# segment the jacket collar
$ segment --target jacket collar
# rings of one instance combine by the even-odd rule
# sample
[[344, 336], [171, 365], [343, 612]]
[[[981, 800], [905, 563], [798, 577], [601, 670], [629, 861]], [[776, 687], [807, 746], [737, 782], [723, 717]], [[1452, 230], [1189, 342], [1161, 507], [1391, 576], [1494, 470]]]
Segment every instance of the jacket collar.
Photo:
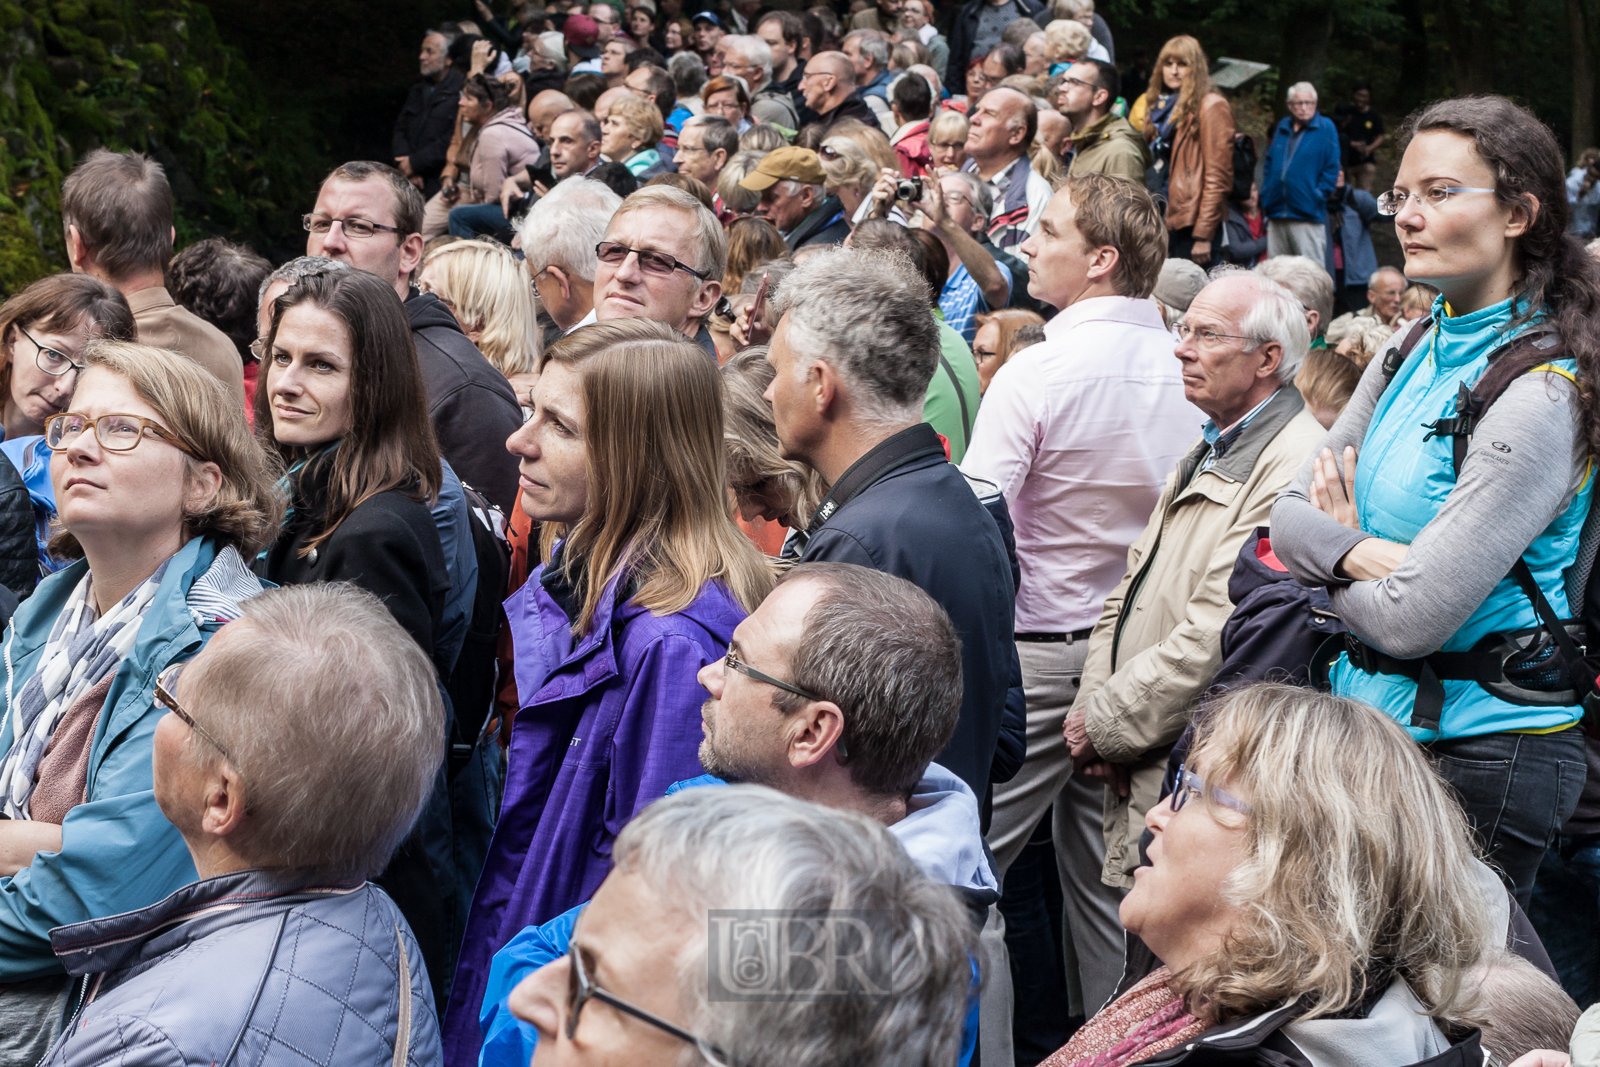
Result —
[[800, 243], [832, 224], [836, 217], [842, 215], [842, 203], [837, 196], [828, 195], [816, 209], [804, 219], [785, 237], [791, 249], [798, 247]]
[[340, 881], [319, 879], [311, 872], [248, 870], [208, 878], [186, 885], [159, 902], [142, 909], [54, 928], [50, 933], [52, 948], [68, 973], [74, 976], [118, 970], [154, 959], [230, 924], [292, 907], [307, 900], [352, 893], [366, 885], [362, 879]]
[[175, 306], [175, 302], [166, 288], [159, 286], [137, 291], [126, 297], [130, 309], [135, 316], [148, 311]]
[[1121, 296], [1090, 297], [1069, 305], [1056, 314], [1043, 328], [1048, 340], [1058, 341], [1070, 330], [1086, 322], [1101, 321], [1148, 327], [1166, 332], [1166, 327], [1157, 306], [1153, 300], [1132, 298]]
[[[1224, 455], [1220, 456], [1207, 470], [1230, 482], [1243, 483], [1249, 480], [1255, 464], [1266, 447], [1277, 435], [1304, 407], [1303, 399], [1294, 385], [1283, 385], [1231, 444]], [[1183, 460], [1179, 468], [1179, 486], [1187, 485], [1211, 447], [1203, 439]]]

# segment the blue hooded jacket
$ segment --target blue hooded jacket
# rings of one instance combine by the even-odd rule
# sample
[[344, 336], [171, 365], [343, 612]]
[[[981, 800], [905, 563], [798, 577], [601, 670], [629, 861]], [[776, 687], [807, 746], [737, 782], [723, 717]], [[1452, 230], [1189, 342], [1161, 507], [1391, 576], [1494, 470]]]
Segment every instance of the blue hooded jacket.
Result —
[[1340, 148], [1337, 129], [1330, 119], [1317, 112], [1304, 130], [1294, 132], [1290, 116], [1282, 119], [1277, 126], [1265, 158], [1260, 201], [1263, 212], [1271, 220], [1324, 222], [1328, 208], [1327, 201], [1336, 188], [1339, 170]]
[[[166, 711], [155, 705], [152, 692], [157, 675], [170, 664], [191, 659], [224, 623], [216, 618], [197, 621], [187, 602], [191, 587], [213, 565], [221, 549], [215, 539], [193, 538], [174, 555], [141, 624], [135, 644], [115, 673], [93, 735], [86, 781], [87, 800], [70, 811], [63, 824], [61, 852], [39, 852], [29, 866], [0, 882], [0, 983], [62, 973], [63, 967], [51, 948], [50, 932], [53, 928], [150, 906], [198, 877], [178, 830], [162, 815], [153, 793], [152, 746], [155, 727]], [[12, 743], [11, 705], [36, 669], [43, 647], [66, 601], [89, 567], [81, 560], [43, 580], [7, 626], [3, 644], [7, 688], [4, 723], [0, 723], [0, 753]]]

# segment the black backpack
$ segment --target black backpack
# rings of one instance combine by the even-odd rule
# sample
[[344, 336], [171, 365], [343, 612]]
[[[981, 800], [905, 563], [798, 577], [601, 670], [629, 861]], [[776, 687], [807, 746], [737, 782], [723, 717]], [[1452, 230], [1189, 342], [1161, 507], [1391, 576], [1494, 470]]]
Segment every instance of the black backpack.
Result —
[[1233, 185], [1229, 200], [1235, 203], [1242, 203], [1248, 199], [1255, 180], [1255, 174], [1258, 158], [1255, 142], [1251, 136], [1242, 132], [1236, 132], [1233, 141]]
[[446, 685], [454, 711], [449, 763], [452, 775], [469, 761], [493, 709], [498, 683], [496, 651], [500, 633], [505, 621], [503, 602], [510, 573], [511, 555], [505, 515], [475, 488], [463, 482], [478, 571], [473, 607], [462, 649]]
[[[1600, 655], [1588, 654], [1589, 634], [1600, 636], [1600, 581], [1596, 581], [1595, 559], [1600, 546], [1600, 509], [1592, 506], [1583, 526], [1574, 563], [1566, 572], [1564, 583], [1569, 606], [1581, 609], [1576, 617], [1561, 620], [1537, 583], [1525, 559], [1519, 557], [1509, 572], [1530, 600], [1542, 625], [1528, 630], [1487, 635], [1466, 652], [1436, 652], [1417, 659], [1403, 660], [1392, 657], [1346, 633], [1342, 640], [1353, 664], [1366, 671], [1403, 675], [1418, 683], [1418, 693], [1409, 725], [1437, 731], [1444, 698], [1442, 680], [1472, 680], [1499, 699], [1522, 706], [1583, 706], [1585, 727], [1600, 737]], [[1509, 379], [1491, 392], [1480, 392], [1478, 387], [1459, 386], [1456, 414], [1427, 425], [1428, 437], [1451, 437], [1454, 472], [1459, 476], [1476, 425], [1509, 384]], [[1386, 388], [1434, 323], [1430, 318], [1420, 321], [1383, 354], [1382, 371]], [[1535, 328], [1512, 340], [1489, 356], [1490, 363], [1530, 344], [1547, 362], [1561, 357], [1561, 342], [1552, 330]], [[1324, 654], [1319, 652], [1318, 667], [1326, 669]]]

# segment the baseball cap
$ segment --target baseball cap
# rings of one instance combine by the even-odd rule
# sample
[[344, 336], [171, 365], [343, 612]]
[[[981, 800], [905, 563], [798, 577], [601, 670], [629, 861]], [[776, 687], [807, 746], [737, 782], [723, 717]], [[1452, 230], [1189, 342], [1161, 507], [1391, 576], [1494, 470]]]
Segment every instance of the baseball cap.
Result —
[[764, 191], [782, 180], [791, 180], [807, 184], [825, 184], [826, 176], [816, 152], [802, 147], [785, 147], [770, 152], [763, 158], [755, 169], [739, 182], [740, 187], [752, 191]]
[[702, 20], [708, 21], [720, 29], [724, 28], [719, 18], [715, 13], [708, 11], [702, 11], [693, 16], [691, 23], [698, 22]]
[[563, 26], [563, 34], [568, 48], [581, 58], [592, 59], [599, 56], [601, 50], [597, 47], [598, 25], [595, 20], [584, 14], [571, 13], [567, 17]]
[[1186, 312], [1192, 301], [1208, 282], [1208, 276], [1203, 268], [1189, 260], [1170, 258], [1164, 262], [1152, 294], [1156, 299], [1181, 313]]

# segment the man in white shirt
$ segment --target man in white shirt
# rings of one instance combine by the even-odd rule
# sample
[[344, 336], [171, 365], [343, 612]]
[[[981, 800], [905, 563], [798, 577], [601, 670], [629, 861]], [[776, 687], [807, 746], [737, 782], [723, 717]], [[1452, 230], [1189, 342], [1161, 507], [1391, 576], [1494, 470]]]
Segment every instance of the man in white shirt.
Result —
[[1140, 183], [1092, 173], [1071, 178], [1055, 192], [1041, 216], [1039, 230], [1019, 250], [1031, 258], [1029, 293], [1063, 310], [1045, 327], [1046, 340], [1017, 354], [995, 374], [979, 413], [962, 472], [997, 483], [1011, 508], [1021, 575], [1014, 622], [1028, 710], [1027, 761], [1013, 780], [995, 787], [989, 842], [1002, 873], [1017, 857], [1036, 825], [1055, 808], [1053, 831], [1069, 935], [1079, 969], [1083, 1002], [1073, 1013], [1091, 1015], [1110, 997], [1120, 977], [1124, 941], [1117, 915], [1120, 892], [1103, 884], [1103, 782], [1075, 777], [1061, 727], [1076, 696], [1089, 640], [1105, 599], [1123, 575], [1129, 547], [1144, 527], [1168, 476], [1195, 437], [1205, 417], [1186, 398], [1173, 338], [1150, 296], [1167, 250], [1160, 210]]

